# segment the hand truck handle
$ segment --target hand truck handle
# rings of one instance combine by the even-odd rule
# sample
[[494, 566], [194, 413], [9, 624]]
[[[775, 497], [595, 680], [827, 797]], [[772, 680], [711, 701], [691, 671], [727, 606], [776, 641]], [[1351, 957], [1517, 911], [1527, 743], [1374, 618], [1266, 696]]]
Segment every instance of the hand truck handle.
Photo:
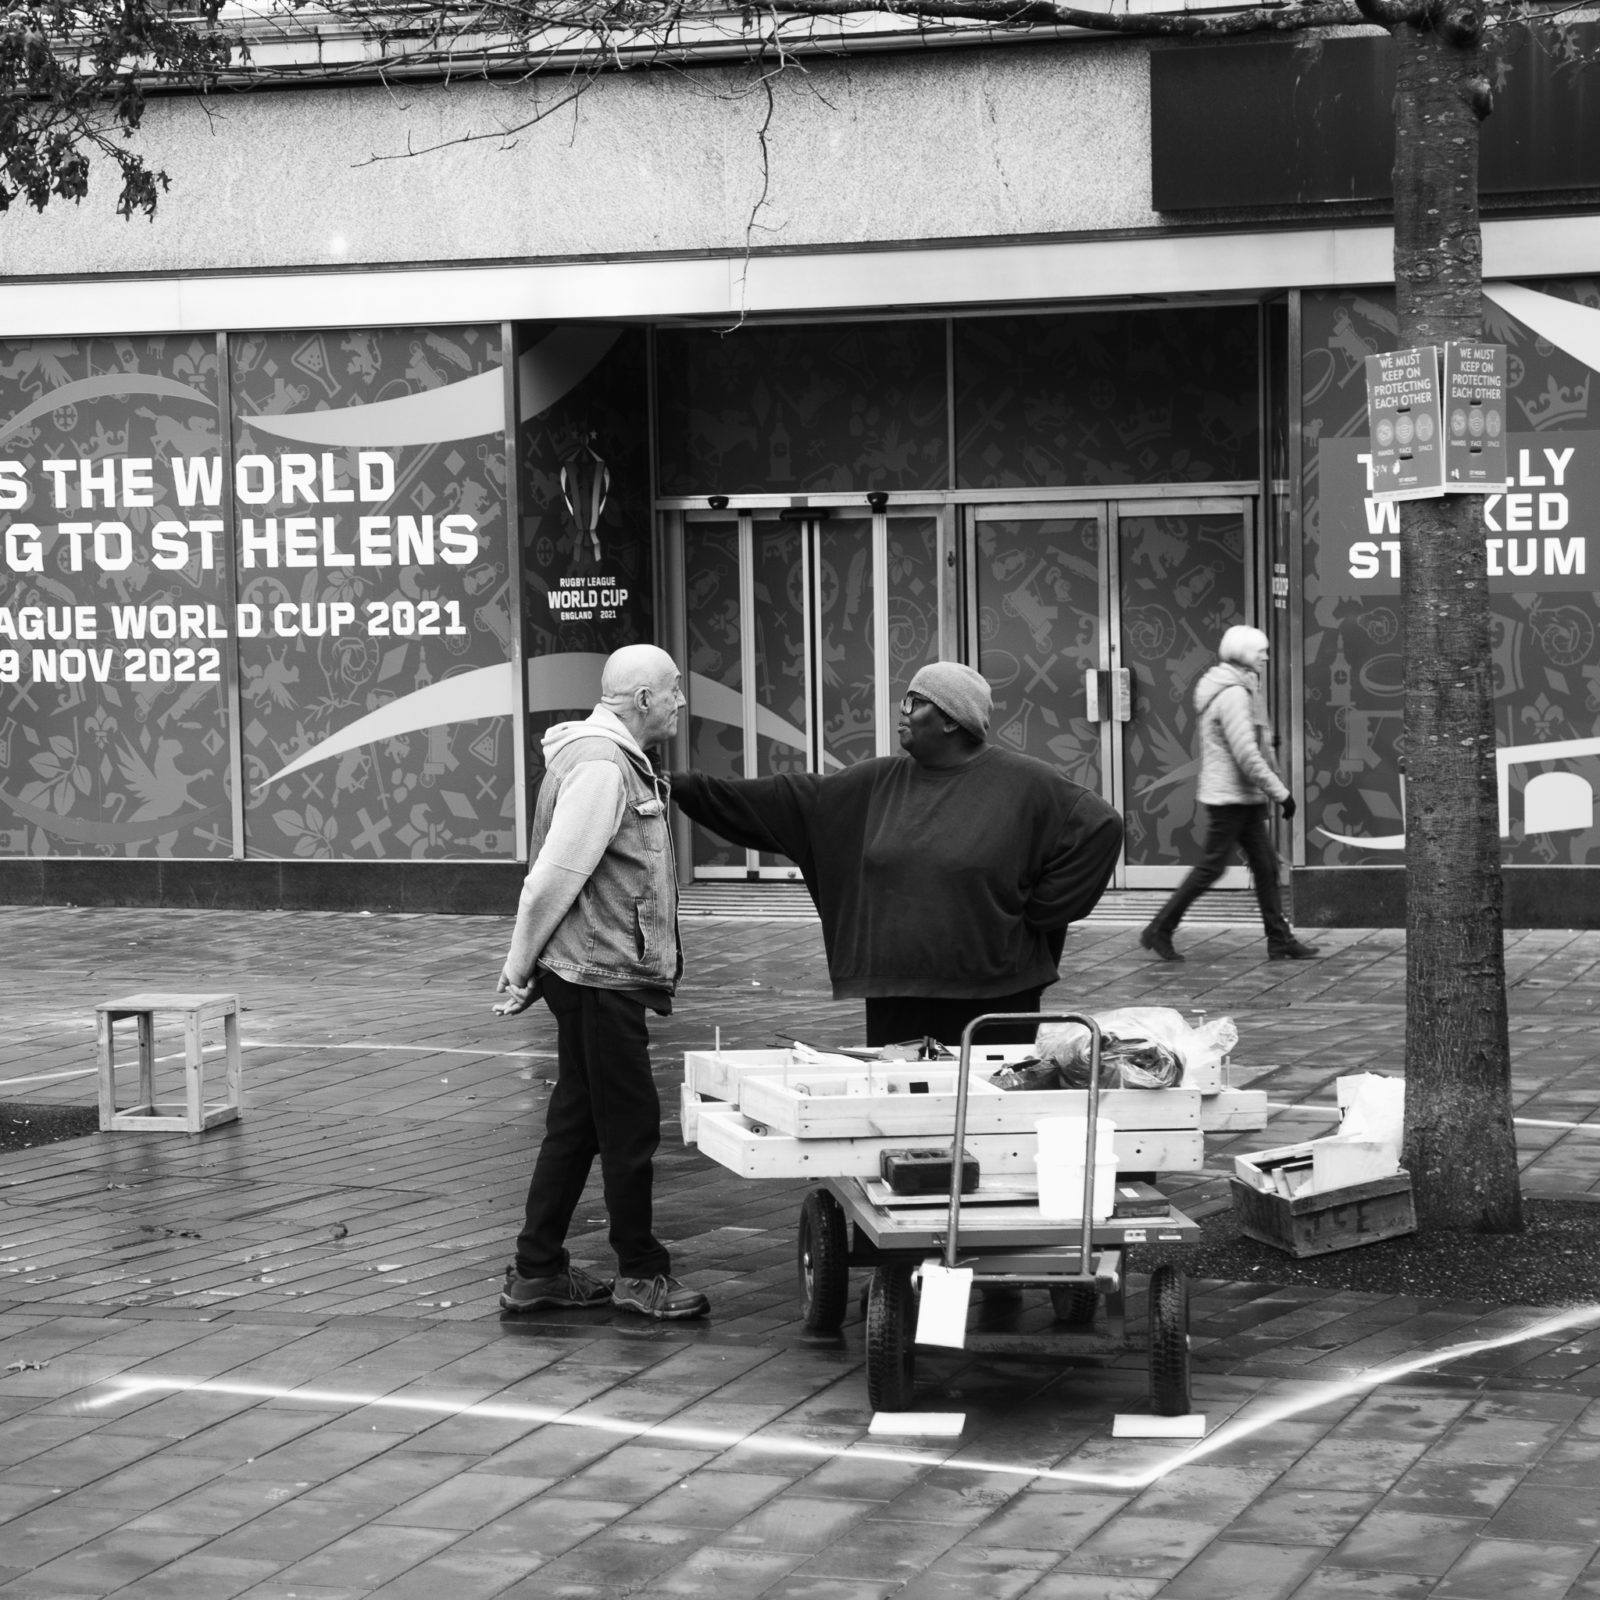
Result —
[[1096, 1021], [1084, 1014], [1067, 1012], [987, 1013], [970, 1020], [961, 1036], [956, 1100], [955, 1121], [950, 1170], [950, 1195], [945, 1252], [945, 1267], [953, 1269], [957, 1260], [963, 1146], [965, 1132], [972, 1039], [976, 1032], [991, 1025], [1022, 1022], [1030, 1024], [1076, 1022], [1087, 1027], [1090, 1037], [1090, 1073], [1087, 1114], [1087, 1137], [1080, 1259], [1080, 1271], [1089, 1272], [1093, 1225], [1092, 1215], [1100, 1093], [1101, 1031]]

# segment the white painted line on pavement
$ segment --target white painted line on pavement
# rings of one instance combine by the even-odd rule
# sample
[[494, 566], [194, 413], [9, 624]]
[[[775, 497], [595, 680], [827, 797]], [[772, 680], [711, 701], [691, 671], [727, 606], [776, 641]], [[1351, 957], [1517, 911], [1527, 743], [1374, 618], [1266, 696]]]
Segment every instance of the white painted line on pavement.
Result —
[[663, 1422], [655, 1424], [519, 1403], [495, 1402], [462, 1403], [454, 1400], [212, 1380], [123, 1375], [106, 1380], [104, 1393], [80, 1403], [85, 1411], [161, 1393], [203, 1393], [344, 1408], [388, 1409], [417, 1414], [580, 1427], [631, 1439], [727, 1450], [743, 1450], [827, 1460], [839, 1457], [904, 1464], [915, 1463], [1136, 1492], [1191, 1463], [1332, 1402], [1470, 1357], [1600, 1322], [1600, 1303], [1559, 1312], [1501, 1336], [1440, 1348], [1339, 1381], [1301, 1385], [1289, 1399], [1251, 1403], [1204, 1440], [1150, 1465], [1127, 1472], [1082, 1471], [893, 1449], [853, 1443], [844, 1447], [800, 1438], [742, 1434]]
[[[241, 1049], [265, 1049], [270, 1048], [316, 1050], [388, 1051], [494, 1058], [555, 1060], [556, 1051], [517, 1050], [486, 1050], [367, 1042], [344, 1044], [327, 1042], [307, 1043], [287, 1041], [241, 1039]], [[0, 1077], [0, 1089], [16, 1084], [54, 1081], [92, 1075], [98, 1070], [94, 1067], [54, 1073], [14, 1077]], [[155, 1064], [184, 1060], [182, 1051], [154, 1057]], [[221, 1053], [223, 1046], [206, 1046], [202, 1054], [211, 1055]], [[119, 1066], [132, 1066], [135, 1062], [130, 1058]]]
[[1545, 1338], [1587, 1324], [1600, 1323], [1600, 1303], [1568, 1309], [1503, 1336], [1448, 1346], [1316, 1388], [1318, 1392], [1305, 1394], [1274, 1404], [1269, 1402], [1256, 1410], [1250, 1406], [1211, 1436], [1161, 1467], [1150, 1480], [1216, 1452], [1239, 1440], [1267, 1430], [1306, 1411], [1468, 1358], [1523, 1342]]
[[[98, 1072], [97, 1066], [56, 1073], [13, 1077], [0, 1077], [0, 1088], [15, 1084], [50, 1081], [94, 1075]], [[186, 1059], [184, 1051], [177, 1051], [151, 1058], [154, 1065]], [[202, 1056], [213, 1056], [222, 1054], [226, 1046], [219, 1044], [214, 1046], [205, 1046], [202, 1050]], [[116, 1064], [119, 1068], [132, 1069], [137, 1063], [136, 1058], [131, 1056]]]

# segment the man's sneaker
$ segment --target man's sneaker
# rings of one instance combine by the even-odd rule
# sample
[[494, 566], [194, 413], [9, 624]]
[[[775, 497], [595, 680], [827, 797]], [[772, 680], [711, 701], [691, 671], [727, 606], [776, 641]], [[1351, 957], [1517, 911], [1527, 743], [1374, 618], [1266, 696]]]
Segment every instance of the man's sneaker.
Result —
[[1169, 962], [1181, 962], [1186, 958], [1174, 948], [1170, 934], [1157, 930], [1153, 925], [1146, 928], [1141, 932], [1139, 941], [1141, 946], [1155, 954], [1159, 959]]
[[1296, 938], [1292, 938], [1286, 943], [1269, 946], [1268, 956], [1270, 960], [1308, 960], [1318, 958], [1321, 953], [1319, 949]]
[[630, 1278], [619, 1276], [615, 1279], [611, 1296], [613, 1306], [663, 1320], [679, 1320], [707, 1315], [710, 1309], [707, 1297], [701, 1292], [684, 1285], [675, 1278], [664, 1274], [649, 1278]]
[[546, 1309], [590, 1307], [609, 1303], [612, 1293], [611, 1285], [595, 1278], [578, 1265], [570, 1263], [563, 1272], [546, 1277], [526, 1278], [518, 1274], [514, 1266], [507, 1267], [500, 1299], [501, 1309], [511, 1312], [522, 1312]]

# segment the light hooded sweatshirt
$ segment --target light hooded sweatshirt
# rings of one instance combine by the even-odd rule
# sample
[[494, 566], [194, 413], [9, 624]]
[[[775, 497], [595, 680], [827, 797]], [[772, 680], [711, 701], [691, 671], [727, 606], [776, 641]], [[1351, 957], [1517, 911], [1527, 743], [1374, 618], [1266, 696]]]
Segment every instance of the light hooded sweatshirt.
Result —
[[1287, 798], [1289, 791], [1270, 763], [1267, 723], [1259, 702], [1259, 684], [1256, 674], [1235, 663], [1223, 662], [1211, 667], [1199, 680], [1193, 700], [1199, 720], [1200, 772], [1197, 791], [1197, 800], [1204, 805], [1258, 805]]
[[668, 788], [623, 722], [602, 705], [586, 719], [555, 724], [541, 743], [546, 766], [530, 832], [530, 868], [523, 885], [507, 968], [519, 986], [542, 967], [578, 985], [631, 991], [663, 1011], [682, 967], [676, 926], [677, 884], [667, 808]]

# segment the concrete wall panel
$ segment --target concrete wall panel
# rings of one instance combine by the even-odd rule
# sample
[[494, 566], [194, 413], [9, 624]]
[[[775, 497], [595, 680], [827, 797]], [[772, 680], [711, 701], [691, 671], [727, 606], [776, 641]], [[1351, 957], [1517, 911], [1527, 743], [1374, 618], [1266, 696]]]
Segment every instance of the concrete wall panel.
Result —
[[[206, 110], [190, 99], [155, 103], [140, 145], [173, 179], [154, 221], [117, 219], [109, 173], [83, 206], [8, 214], [0, 231], [0, 272], [13, 277], [308, 268], [742, 250], [762, 180], [759, 132], [767, 98], [743, 69], [702, 68], [605, 76], [574, 106], [523, 132], [464, 145], [449, 141], [494, 134], [525, 116], [534, 89], [514, 84], [347, 86], [220, 96]], [[749, 236], [754, 245], [788, 247], [1045, 234], [1149, 226], [1148, 61], [1142, 46], [1088, 42], [809, 61], [777, 80], [769, 140], [771, 189]]]

